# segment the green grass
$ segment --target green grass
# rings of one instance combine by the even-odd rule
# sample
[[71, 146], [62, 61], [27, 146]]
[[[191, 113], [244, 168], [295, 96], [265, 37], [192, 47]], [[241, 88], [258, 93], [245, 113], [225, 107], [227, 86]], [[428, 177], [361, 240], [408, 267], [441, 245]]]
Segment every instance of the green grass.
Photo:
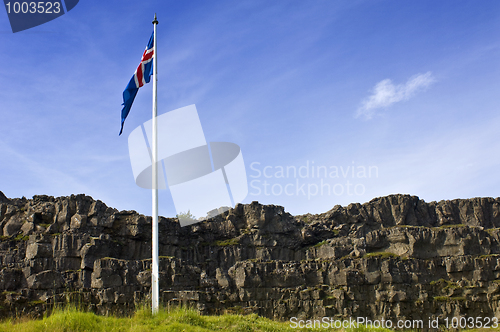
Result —
[[213, 245], [216, 246], [228, 246], [237, 245], [239, 243], [239, 239], [237, 238], [231, 238], [233, 239], [223, 240], [215, 241]]
[[435, 301], [439, 301], [442, 302], [449, 301], [449, 297], [447, 296], [436, 296], [432, 299]]
[[431, 281], [430, 284], [432, 286], [436, 285], [442, 287], [443, 291], [445, 291], [451, 289], [460, 288], [460, 285], [459, 287], [458, 283], [443, 279], [440, 279], [436, 281]]
[[488, 254], [484, 255], [480, 255], [479, 258], [483, 258], [496, 257], [500, 256], [500, 255], [496, 254]]
[[388, 258], [399, 258], [400, 256], [390, 252], [370, 252], [372, 253], [367, 253], [363, 256], [366, 258], [373, 257], [379, 257], [383, 259]]
[[317, 248], [322, 246], [326, 244], [327, 244], [327, 240], [322, 240], [324, 241], [319, 242], [312, 246]]
[[[39, 320], [32, 320], [25, 318], [7, 321], [0, 323], [0, 331], [19, 332], [45, 331], [56, 332], [127, 331], [133, 332], [152, 331], [191, 331], [195, 332], [216, 331], [222, 330], [239, 332], [254, 331], [292, 332], [297, 331], [323, 331], [327, 329], [304, 329], [292, 328], [289, 322], [278, 322], [257, 316], [256, 314], [244, 315], [227, 314], [218, 316], [207, 316], [199, 315], [195, 310], [182, 308], [178, 308], [170, 310], [162, 309], [156, 315], [152, 315], [148, 306], [136, 311], [132, 317], [119, 318], [110, 316], [106, 317], [87, 312], [80, 311], [74, 307], [69, 307], [65, 309], [57, 309], [49, 316]], [[336, 331], [368, 331], [366, 328], [338, 330]], [[372, 331], [385, 332], [390, 330], [384, 329], [368, 329]]]
[[14, 239], [16, 241], [25, 241], [29, 240], [29, 236], [23, 236], [23, 234], [21, 234], [17, 235]]
[[434, 301], [446, 302], [453, 301], [466, 301], [466, 298], [462, 296], [456, 297], [440, 296], [436, 296], [432, 299], [434, 299]]
[[463, 224], [451, 224], [449, 225], [444, 225], [437, 227], [433, 227], [433, 229], [439, 229], [454, 228], [458, 228], [467, 227], [467, 225]]

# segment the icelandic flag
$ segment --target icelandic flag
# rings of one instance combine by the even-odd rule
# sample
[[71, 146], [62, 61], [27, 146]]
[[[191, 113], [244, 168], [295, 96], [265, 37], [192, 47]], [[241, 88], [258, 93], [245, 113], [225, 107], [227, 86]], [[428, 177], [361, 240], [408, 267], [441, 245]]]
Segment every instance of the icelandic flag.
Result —
[[119, 135], [121, 135], [123, 130], [124, 122], [130, 111], [131, 107], [139, 88], [145, 84], [150, 82], [150, 78], [153, 74], [154, 38], [154, 31], [151, 36], [147, 46], [142, 56], [141, 61], [134, 74], [123, 93], [123, 104], [124, 106], [121, 112], [121, 129]]

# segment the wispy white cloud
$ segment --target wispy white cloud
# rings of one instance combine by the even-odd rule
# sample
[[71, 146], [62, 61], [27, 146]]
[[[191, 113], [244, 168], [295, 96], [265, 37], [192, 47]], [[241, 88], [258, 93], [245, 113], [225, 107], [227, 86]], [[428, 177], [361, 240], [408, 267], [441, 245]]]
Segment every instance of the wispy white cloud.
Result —
[[405, 84], [394, 85], [390, 79], [385, 79], [376, 84], [371, 95], [363, 101], [361, 107], [359, 107], [356, 113], [356, 118], [363, 118], [369, 120], [375, 115], [375, 109], [384, 108], [401, 101], [406, 101], [435, 82], [435, 79], [430, 71], [429, 73], [413, 75]]
[[381, 162], [375, 162], [379, 168], [382, 176], [372, 196], [382, 196], [393, 193], [407, 193], [417, 195], [428, 201], [433, 200], [478, 197], [498, 197], [498, 185], [500, 181], [500, 176], [495, 172], [500, 166], [500, 156], [491, 152], [500, 150], [500, 142], [498, 138], [498, 127], [500, 123], [500, 118], [488, 118], [488, 121], [474, 125], [460, 126], [443, 133], [437, 132], [418, 142], [413, 148], [390, 153], [378, 151], [383, 154], [376, 158]]

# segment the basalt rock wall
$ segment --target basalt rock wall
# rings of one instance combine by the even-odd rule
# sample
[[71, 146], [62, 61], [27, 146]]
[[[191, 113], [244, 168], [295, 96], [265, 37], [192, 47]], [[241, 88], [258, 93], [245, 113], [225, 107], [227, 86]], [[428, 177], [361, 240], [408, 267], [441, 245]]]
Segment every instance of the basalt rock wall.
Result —
[[[346, 207], [337, 206], [324, 214], [291, 216], [283, 207], [253, 203], [236, 207], [215, 217], [181, 228], [176, 219], [159, 218], [161, 300], [166, 305], [192, 305], [203, 313], [250, 312], [277, 319], [324, 317], [361, 317], [392, 319], [423, 319], [459, 316], [500, 317], [500, 198], [479, 198], [426, 203], [415, 196], [393, 195], [376, 199], [364, 204], [352, 204]], [[39, 315], [56, 305], [72, 302], [99, 313], [129, 313], [148, 300], [151, 283], [151, 218], [129, 211], [119, 211], [82, 194], [63, 197], [35, 196], [31, 199], [9, 199], [0, 193], [0, 316], [24, 314]]]

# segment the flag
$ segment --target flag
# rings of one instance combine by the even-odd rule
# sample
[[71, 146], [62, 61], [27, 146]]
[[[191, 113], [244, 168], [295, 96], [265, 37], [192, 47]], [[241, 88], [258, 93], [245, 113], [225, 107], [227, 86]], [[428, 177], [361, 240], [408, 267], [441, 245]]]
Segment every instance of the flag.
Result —
[[131, 79], [123, 93], [123, 104], [124, 106], [121, 112], [121, 125], [120, 136], [122, 133], [125, 120], [129, 113], [133, 102], [137, 93], [139, 88], [145, 84], [150, 82], [150, 78], [153, 74], [154, 36], [154, 32], [153, 32], [148, 43], [146, 48], [144, 52], [140, 63]]

